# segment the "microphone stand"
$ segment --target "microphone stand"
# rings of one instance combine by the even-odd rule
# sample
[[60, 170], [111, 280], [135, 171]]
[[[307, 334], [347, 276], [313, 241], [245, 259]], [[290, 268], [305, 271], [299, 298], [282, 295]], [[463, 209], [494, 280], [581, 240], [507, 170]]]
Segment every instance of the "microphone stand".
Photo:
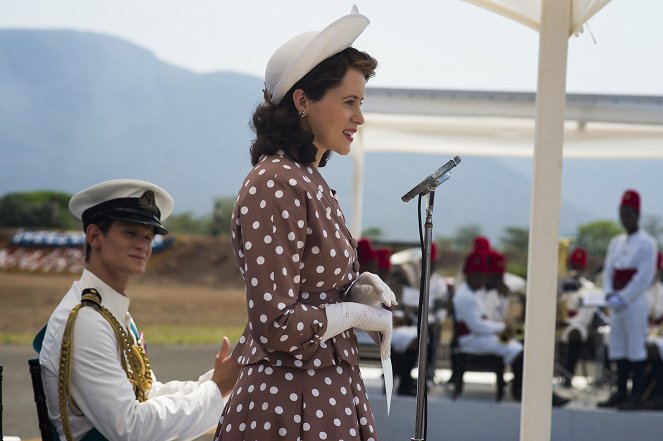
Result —
[[431, 189], [427, 195], [426, 219], [424, 226], [424, 238], [422, 258], [421, 284], [420, 301], [418, 315], [418, 369], [415, 426], [415, 437], [410, 441], [424, 441], [427, 423], [426, 419], [427, 415], [427, 361], [429, 300], [432, 232], [433, 225], [432, 221], [432, 217], [434, 202], [435, 190]]
[[[433, 224], [432, 219], [434, 203], [435, 188], [450, 178], [450, 173], [446, 172], [440, 176], [429, 176], [426, 180], [413, 190], [420, 188], [419, 197], [420, 205], [422, 196], [427, 195], [426, 217], [424, 228], [422, 251], [422, 265], [418, 319], [418, 367], [415, 434], [411, 441], [425, 441], [425, 436], [427, 424], [426, 418], [427, 410], [427, 357], [429, 300], [432, 232]], [[406, 194], [402, 199], [407, 202], [406, 198], [410, 194]], [[421, 214], [421, 207], [419, 207], [419, 217]]]

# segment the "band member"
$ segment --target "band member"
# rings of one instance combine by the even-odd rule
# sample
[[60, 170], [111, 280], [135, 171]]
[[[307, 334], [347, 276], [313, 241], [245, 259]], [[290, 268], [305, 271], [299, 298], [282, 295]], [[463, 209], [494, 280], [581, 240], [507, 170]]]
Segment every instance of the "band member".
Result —
[[[601, 407], [613, 407], [639, 401], [643, 392], [645, 383], [645, 360], [647, 356], [645, 346], [648, 329], [649, 298], [646, 293], [653, 280], [656, 261], [656, 247], [654, 239], [647, 233], [639, 229], [640, 204], [640, 196], [635, 190], [628, 190], [623, 194], [619, 211], [621, 222], [626, 232], [615, 237], [610, 242], [604, 265], [603, 285], [610, 310], [609, 359], [617, 364], [617, 390], [605, 401], [597, 404]], [[627, 387], [629, 375], [632, 379], [632, 389], [629, 394]]]
[[194, 439], [213, 427], [223, 406], [223, 397], [230, 392], [239, 374], [239, 366], [227, 356], [229, 345], [227, 338], [218, 354], [213, 369], [194, 381], [159, 383], [154, 375], [143, 346], [144, 341], [129, 312], [129, 281], [145, 272], [152, 252], [151, 243], [156, 234], [168, 234], [161, 222], [172, 213], [173, 200], [165, 190], [148, 182], [125, 179], [108, 181], [83, 190], [72, 197], [69, 206], [73, 215], [82, 220], [85, 233], [85, 268], [80, 280], [76, 281], [50, 317], [41, 346], [40, 361], [50, 420], [57, 431], [58, 439], [69, 440]]
[[589, 290], [596, 290], [596, 286], [585, 276], [587, 261], [587, 254], [585, 249], [577, 246], [570, 255], [568, 261], [568, 276], [561, 281], [560, 286], [562, 307], [564, 311], [564, 321], [560, 339], [566, 346], [566, 356], [564, 362], [563, 385], [567, 387], [571, 386], [576, 367], [581, 355], [582, 349], [588, 337], [595, 313], [594, 307], [587, 306], [582, 295]]

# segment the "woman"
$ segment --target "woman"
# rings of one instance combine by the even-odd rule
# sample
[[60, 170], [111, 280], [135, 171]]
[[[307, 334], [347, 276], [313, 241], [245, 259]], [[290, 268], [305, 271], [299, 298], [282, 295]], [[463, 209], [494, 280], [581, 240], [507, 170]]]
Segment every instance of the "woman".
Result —
[[253, 126], [257, 136], [251, 148], [252, 168], [239, 192], [232, 219], [233, 248], [246, 286], [249, 323], [232, 355], [243, 367], [239, 379], [220, 420], [216, 435], [217, 440], [351, 440], [377, 440], [376, 428], [358, 366], [359, 356], [353, 327], [378, 332], [382, 359], [388, 359], [391, 339], [391, 313], [380, 306], [395, 304], [394, 294], [376, 274], [364, 273], [358, 276], [357, 243], [348, 230], [335, 193], [318, 172], [331, 153], [348, 154], [354, 134], [364, 121], [360, 108], [366, 81], [373, 76], [377, 62], [367, 54], [349, 47], [370, 21], [353, 9], [352, 13], [334, 22], [322, 31], [301, 34], [288, 41], [274, 53], [267, 65], [264, 98], [253, 117]]

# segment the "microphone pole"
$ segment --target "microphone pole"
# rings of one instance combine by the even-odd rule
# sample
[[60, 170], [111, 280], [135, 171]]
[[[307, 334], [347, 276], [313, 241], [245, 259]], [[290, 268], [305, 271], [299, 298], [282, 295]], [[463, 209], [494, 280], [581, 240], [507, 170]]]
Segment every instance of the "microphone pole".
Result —
[[432, 217], [434, 204], [435, 188], [451, 177], [449, 171], [461, 161], [460, 157], [456, 156], [435, 172], [427, 177], [401, 198], [405, 203], [417, 195], [422, 196], [427, 195], [427, 202], [422, 249], [422, 264], [420, 294], [418, 314], [418, 370], [415, 427], [415, 436], [410, 441], [425, 441], [427, 423], [426, 419], [427, 413], [427, 359], [429, 300], [431, 257], [432, 233], [433, 226]]

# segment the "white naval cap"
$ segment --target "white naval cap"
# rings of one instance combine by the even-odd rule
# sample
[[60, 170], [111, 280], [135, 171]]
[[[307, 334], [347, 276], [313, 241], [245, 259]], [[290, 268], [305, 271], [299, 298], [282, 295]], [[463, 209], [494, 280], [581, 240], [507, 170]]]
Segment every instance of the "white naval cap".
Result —
[[87, 188], [75, 194], [69, 202], [69, 209], [74, 216], [83, 221], [84, 229], [90, 224], [100, 219], [105, 218], [154, 226], [156, 233], [164, 235], [168, 233], [161, 223], [172, 213], [174, 205], [172, 197], [162, 188], [149, 182], [131, 179], [114, 179]]

